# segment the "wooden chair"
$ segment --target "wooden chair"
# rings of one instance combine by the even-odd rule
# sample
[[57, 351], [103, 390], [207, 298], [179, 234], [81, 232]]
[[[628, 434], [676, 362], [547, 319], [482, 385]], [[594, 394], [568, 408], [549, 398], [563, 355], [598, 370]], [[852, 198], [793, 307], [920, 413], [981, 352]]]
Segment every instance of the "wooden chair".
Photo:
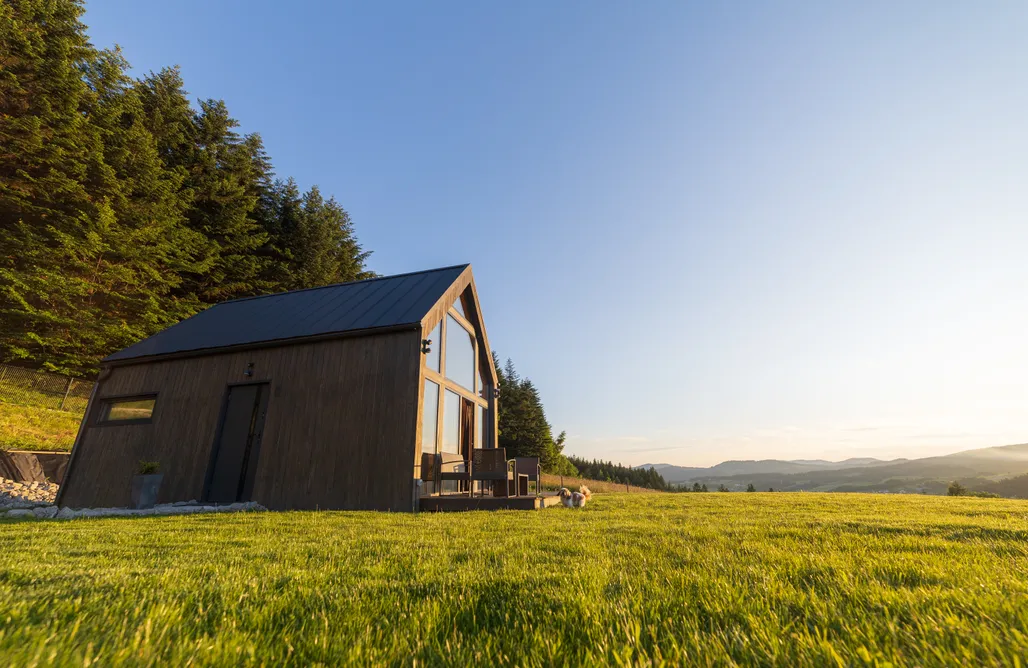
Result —
[[469, 494], [470, 488], [471, 473], [467, 462], [459, 454], [451, 453], [422, 453], [421, 468], [421, 481], [439, 483], [440, 487], [437, 491], [442, 494], [441, 483], [449, 481], [469, 481]]
[[463, 458], [460, 454], [443, 452], [436, 455], [439, 461], [439, 478], [440, 482], [453, 481], [464, 482], [468, 482], [468, 494], [471, 495], [471, 468], [468, 461]]
[[421, 481], [426, 483], [430, 482], [434, 482], [438, 480], [437, 461], [435, 453], [422, 453], [420, 469], [420, 477]]
[[[534, 481], [535, 485], [535, 495], [538, 496], [541, 489], [541, 470], [540, 459], [537, 457], [517, 457], [512, 461], [514, 462], [515, 476], [518, 486], [517, 495], [528, 495], [528, 483]], [[523, 490], [521, 487], [521, 482], [523, 478], [525, 482]]]
[[472, 454], [471, 481], [493, 481], [494, 496], [500, 496], [496, 493], [499, 482], [503, 482], [502, 488], [505, 496], [511, 496], [511, 482], [515, 480], [512, 468], [513, 462], [506, 459], [505, 448], [490, 448], [486, 449], [473, 449]]

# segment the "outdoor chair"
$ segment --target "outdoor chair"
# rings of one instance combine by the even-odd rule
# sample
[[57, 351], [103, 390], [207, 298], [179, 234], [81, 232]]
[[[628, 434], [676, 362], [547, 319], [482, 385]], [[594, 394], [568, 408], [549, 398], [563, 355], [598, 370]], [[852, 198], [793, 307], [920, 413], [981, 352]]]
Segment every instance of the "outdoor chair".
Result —
[[[515, 480], [512, 468], [513, 462], [506, 460], [505, 448], [489, 448], [487, 449], [473, 449], [472, 454], [471, 481], [493, 482], [494, 496], [500, 496], [496, 493], [499, 482], [503, 482], [502, 488], [505, 496], [511, 496], [511, 483]], [[484, 497], [484, 486], [482, 493]]]
[[467, 461], [457, 453], [423, 453], [421, 463], [421, 481], [439, 483], [439, 488], [437, 492], [442, 493], [442, 483], [450, 481], [466, 482], [470, 483], [471, 477]]
[[468, 494], [471, 495], [471, 472], [469, 462], [463, 458], [460, 454], [450, 453], [439, 453], [437, 456], [440, 468], [439, 479], [442, 482], [452, 481], [463, 482], [468, 482]]
[[539, 496], [541, 488], [541, 472], [540, 459], [537, 457], [517, 457], [513, 459], [515, 471], [515, 477], [518, 486], [517, 495], [528, 495], [528, 482], [535, 482], [535, 495]]

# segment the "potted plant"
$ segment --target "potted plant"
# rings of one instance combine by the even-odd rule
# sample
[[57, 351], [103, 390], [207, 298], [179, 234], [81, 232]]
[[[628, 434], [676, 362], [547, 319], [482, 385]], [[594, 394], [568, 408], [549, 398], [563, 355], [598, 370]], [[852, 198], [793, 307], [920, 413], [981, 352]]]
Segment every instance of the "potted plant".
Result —
[[160, 465], [158, 461], [139, 461], [138, 474], [132, 478], [131, 496], [134, 509], [145, 509], [152, 508], [156, 503], [159, 489], [164, 475], [159, 473]]

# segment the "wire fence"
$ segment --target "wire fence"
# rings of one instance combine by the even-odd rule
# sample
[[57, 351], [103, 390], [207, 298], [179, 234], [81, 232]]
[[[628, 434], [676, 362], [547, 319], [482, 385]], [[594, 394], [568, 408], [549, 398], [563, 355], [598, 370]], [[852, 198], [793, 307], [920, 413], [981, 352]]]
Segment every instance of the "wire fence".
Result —
[[0, 402], [73, 412], [84, 412], [94, 385], [93, 381], [83, 380], [66, 376], [5, 365], [0, 365]]

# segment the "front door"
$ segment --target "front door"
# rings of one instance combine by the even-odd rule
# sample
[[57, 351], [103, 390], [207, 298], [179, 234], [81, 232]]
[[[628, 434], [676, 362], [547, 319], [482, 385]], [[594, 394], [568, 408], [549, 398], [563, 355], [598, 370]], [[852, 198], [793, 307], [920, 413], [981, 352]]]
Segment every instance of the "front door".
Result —
[[252, 493], [269, 393], [267, 384], [253, 384], [229, 387], [224, 421], [213, 453], [213, 467], [206, 497], [207, 501], [217, 503], [230, 503], [249, 500]]

